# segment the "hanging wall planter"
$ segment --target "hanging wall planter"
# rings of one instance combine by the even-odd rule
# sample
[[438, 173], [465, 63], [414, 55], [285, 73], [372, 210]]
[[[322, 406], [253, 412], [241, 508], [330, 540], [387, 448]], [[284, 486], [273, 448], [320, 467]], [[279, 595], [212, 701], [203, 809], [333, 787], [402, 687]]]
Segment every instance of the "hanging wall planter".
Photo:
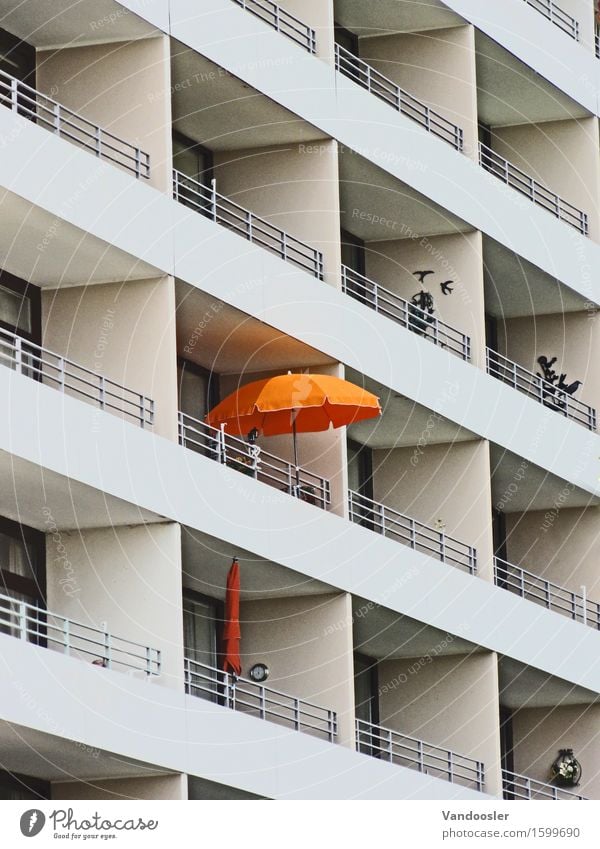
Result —
[[551, 768], [552, 776], [553, 781], [559, 786], [566, 787], [575, 787], [579, 785], [582, 774], [582, 769], [580, 763], [575, 757], [572, 749], [561, 749]]

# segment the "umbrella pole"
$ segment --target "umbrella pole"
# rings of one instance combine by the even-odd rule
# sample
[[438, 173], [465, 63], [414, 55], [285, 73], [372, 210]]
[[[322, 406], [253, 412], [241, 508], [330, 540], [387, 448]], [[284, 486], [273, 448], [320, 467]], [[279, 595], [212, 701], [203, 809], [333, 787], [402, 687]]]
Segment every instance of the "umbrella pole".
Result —
[[293, 418], [292, 425], [293, 423], [293, 436], [294, 458], [295, 469], [296, 485], [297, 495], [299, 491], [300, 479], [298, 461], [297, 441], [296, 420], [296, 411], [294, 410], [292, 414]]

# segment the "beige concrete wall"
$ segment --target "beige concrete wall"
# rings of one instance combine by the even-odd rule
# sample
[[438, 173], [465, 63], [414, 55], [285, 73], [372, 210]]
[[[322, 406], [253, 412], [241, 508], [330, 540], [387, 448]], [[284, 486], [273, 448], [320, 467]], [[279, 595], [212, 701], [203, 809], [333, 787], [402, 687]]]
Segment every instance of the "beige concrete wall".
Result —
[[383, 726], [484, 762], [486, 792], [497, 795], [500, 791], [500, 751], [497, 658], [492, 652], [466, 656], [441, 656], [426, 658], [383, 661], [379, 666], [380, 721]]
[[499, 352], [533, 372], [543, 374], [537, 360], [539, 356], [558, 357], [553, 369], [558, 375], [565, 373], [567, 385], [579, 379], [584, 383], [572, 396], [596, 409], [600, 408], [600, 377], [595, 366], [600, 358], [600, 317], [596, 311], [513, 318], [498, 323], [498, 336]]
[[469, 25], [417, 33], [410, 33], [360, 38], [360, 57], [404, 89], [446, 118], [463, 129], [466, 153], [474, 159], [477, 155], [477, 105], [475, 67], [474, 27]]
[[600, 507], [590, 507], [586, 509], [569, 507], [569, 499], [572, 495], [572, 489], [565, 487], [562, 502], [546, 511], [536, 511], [518, 514], [506, 513], [507, 543], [507, 556], [509, 561], [574, 592], [580, 593], [582, 585], [586, 586], [589, 600], [600, 602], [600, 577], [598, 566], [600, 559], [600, 536], [598, 532], [600, 516]]
[[[181, 688], [183, 678], [181, 548], [180, 525], [168, 524], [93, 529], [78, 531], [60, 531], [60, 541], [48, 536], [46, 557], [47, 571], [47, 600], [49, 610], [79, 622], [103, 629], [105, 623], [109, 633], [161, 651], [161, 676], [148, 685], [150, 689], [158, 685]], [[84, 657], [83, 662], [92, 662], [92, 657]]]
[[592, 799], [600, 799], [600, 774], [598, 770], [600, 759], [600, 737], [598, 730], [600, 719], [600, 705], [577, 705], [552, 708], [534, 708], [518, 710], [513, 716], [514, 767], [515, 771], [540, 781], [550, 782], [552, 764], [558, 755], [560, 749], [572, 748], [582, 767], [582, 780], [580, 786], [573, 791]]
[[84, 782], [52, 782], [52, 800], [111, 800], [116, 801], [129, 799], [150, 800], [187, 800], [187, 781], [185, 775], [166, 775], [140, 778], [106, 779]]
[[338, 162], [337, 142], [331, 140], [320, 140], [312, 143], [216, 153], [214, 159], [217, 190], [289, 234], [323, 252], [326, 282], [339, 287], [341, 254], [339, 238], [340, 228]]
[[[472, 361], [481, 368], [485, 367], [485, 331], [482, 246], [481, 232], [472, 233], [366, 243], [366, 276], [410, 302], [413, 295], [424, 289], [433, 296], [435, 304], [435, 317], [471, 338]], [[431, 270], [436, 273], [426, 276], [423, 287], [419, 283], [419, 278], [412, 273], [417, 270]], [[452, 292], [449, 296], [442, 293], [440, 283], [453, 279]]]
[[267, 685], [310, 702], [321, 707], [335, 710], [338, 715], [338, 743], [354, 747], [354, 697], [352, 655], [353, 650], [351, 597], [347, 594], [330, 595], [249, 601], [241, 602], [242, 636], [242, 664], [245, 677], [254, 663], [265, 662], [269, 667], [270, 673]]
[[316, 31], [316, 55], [333, 63], [334, 25], [334, 2], [323, 2], [323, 0], [282, 0], [278, 4], [281, 8], [286, 10]]
[[600, 181], [600, 171], [598, 122], [596, 118], [560, 121], [493, 128], [492, 146], [495, 151], [580, 210], [588, 214], [590, 236], [598, 242], [600, 232], [598, 216], [598, 201]]
[[[339, 428], [317, 433], [302, 433], [297, 435], [298, 463], [302, 468], [330, 481], [331, 511], [342, 516], [347, 516], [348, 507], [347, 500], [348, 485], [346, 428]], [[291, 434], [258, 438], [257, 443], [265, 450], [290, 463], [294, 463], [293, 438]], [[238, 375], [221, 375], [220, 380], [221, 397], [225, 397], [240, 386], [270, 376], [267, 372]], [[340, 364], [330, 366], [317, 366], [310, 369], [311, 373], [318, 373], [344, 377], [344, 369]], [[286, 373], [287, 370], [278, 369], [273, 374]]]
[[133, 145], [138, 146], [150, 155], [151, 184], [160, 190], [171, 192], [171, 115], [169, 38], [163, 36], [144, 40], [66, 48], [55, 51], [40, 50], [37, 54], [37, 87], [57, 101]]
[[413, 447], [373, 450], [374, 488], [374, 499], [432, 527], [440, 518], [445, 526], [445, 533], [466, 544], [476, 547], [478, 575], [492, 581], [492, 549], [490, 472], [488, 444], [482, 440], [452, 444], [428, 444], [418, 455]]
[[170, 277], [154, 280], [136, 281], [52, 290], [44, 289], [42, 293], [42, 321], [44, 346], [138, 393], [144, 394], [155, 401], [155, 419], [154, 432], [171, 439], [177, 439], [177, 386], [174, 282]]

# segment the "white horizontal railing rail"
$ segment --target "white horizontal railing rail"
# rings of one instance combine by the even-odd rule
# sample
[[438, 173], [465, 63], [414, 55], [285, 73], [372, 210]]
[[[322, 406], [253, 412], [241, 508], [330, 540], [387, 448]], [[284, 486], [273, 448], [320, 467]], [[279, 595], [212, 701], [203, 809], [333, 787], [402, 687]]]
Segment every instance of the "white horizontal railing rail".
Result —
[[197, 696], [238, 711], [250, 714], [259, 718], [291, 727], [298, 731], [324, 737], [333, 743], [337, 734], [337, 716], [335, 711], [317, 706], [299, 698], [234, 675], [186, 657], [185, 662], [185, 682], [186, 692], [190, 695]]
[[545, 579], [500, 558], [494, 557], [494, 572], [496, 585], [515, 593], [525, 599], [536, 603], [600, 631], [600, 604], [589, 600], [584, 595], [575, 593], [551, 581]]
[[0, 103], [47, 130], [89, 151], [98, 157], [109, 161], [134, 173], [136, 177], [150, 178], [150, 159], [149, 154], [69, 109], [28, 85], [0, 70]]
[[372, 500], [350, 489], [349, 494], [349, 516], [350, 520], [378, 533], [395, 540], [413, 549], [475, 575], [477, 570], [476, 553], [474, 548], [454, 539], [443, 532], [436, 530], [381, 503]]
[[459, 151], [463, 151], [463, 130], [402, 89], [398, 85], [371, 66], [337, 43], [335, 49], [335, 67], [338, 71], [419, 124], [429, 132], [448, 143]]
[[89, 660], [99, 666], [121, 671], [140, 672], [146, 675], [159, 675], [161, 668], [161, 654], [159, 650], [114, 635], [109, 632], [48, 611], [35, 605], [0, 594], [0, 633], [27, 641], [37, 646], [47, 648], [84, 660]]
[[16, 334], [0, 328], [0, 365], [6, 366], [20, 374], [41, 382], [69, 395], [83, 400], [109, 412], [115, 412], [143, 427], [152, 426], [154, 419], [154, 400], [133, 391], [89, 369], [24, 339]]
[[486, 369], [489, 374], [523, 393], [549, 408], [559, 412], [568, 418], [584, 426], [590, 430], [595, 431], [597, 427], [596, 410], [525, 368], [489, 348], [486, 348]]
[[465, 360], [470, 360], [471, 354], [470, 338], [429, 313], [346, 266], [342, 264], [342, 290], [348, 295], [398, 323], [402, 326], [441, 347], [459, 356]]
[[247, 10], [312, 53], [316, 53], [316, 39], [315, 30], [311, 28], [293, 15], [270, 0], [232, 0], [238, 5]]
[[330, 482], [300, 467], [296, 469], [294, 465], [266, 451], [259, 446], [250, 444], [239, 438], [227, 434], [224, 428], [216, 428], [179, 411], [179, 441], [181, 445], [205, 456], [209, 457], [259, 481], [267, 484], [323, 509], [327, 509], [331, 503]]
[[526, 776], [502, 769], [503, 793], [504, 799], [509, 800], [521, 799], [528, 800], [585, 800], [586, 797], [560, 787], [533, 779]]
[[174, 169], [173, 174], [173, 191], [174, 199], [191, 209], [234, 231], [250, 241], [258, 244], [276, 254], [286, 261], [300, 267], [309, 272], [319, 279], [323, 279], [323, 258], [322, 253], [283, 231], [217, 192], [214, 179], [210, 188]]
[[480, 791], [484, 790], [484, 764], [477, 760], [405, 735], [357, 718], [356, 723], [356, 749], [360, 752], [425, 774]]
[[553, 214], [557, 218], [566, 222], [585, 235], [589, 234], [588, 216], [573, 205], [564, 200], [558, 195], [548, 189], [532, 177], [495, 152], [488, 146], [479, 142], [479, 160], [481, 167], [511, 187], [527, 197], [531, 201]]
[[527, 4], [536, 10], [575, 40], [579, 40], [579, 23], [575, 18], [562, 9], [551, 0], [524, 0]]

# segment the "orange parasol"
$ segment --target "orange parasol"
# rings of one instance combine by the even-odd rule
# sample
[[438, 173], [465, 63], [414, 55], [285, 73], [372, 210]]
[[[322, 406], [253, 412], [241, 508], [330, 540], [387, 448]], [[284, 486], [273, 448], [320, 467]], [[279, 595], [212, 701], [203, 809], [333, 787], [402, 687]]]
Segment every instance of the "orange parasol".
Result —
[[223, 424], [229, 434], [236, 435], [247, 435], [254, 429], [265, 436], [292, 433], [294, 437], [294, 456], [298, 483], [298, 466], [296, 436], [297, 432], [317, 432], [339, 427], [381, 415], [381, 409], [378, 398], [368, 391], [338, 377], [318, 374], [296, 374], [288, 373], [246, 384], [227, 397], [208, 413], [204, 421], [215, 428]]
[[225, 619], [223, 631], [223, 668], [225, 672], [230, 672], [237, 676], [241, 675], [240, 647], [241, 631], [239, 617], [240, 595], [240, 581], [238, 558], [234, 558], [228, 574], [227, 581], [225, 603]]

